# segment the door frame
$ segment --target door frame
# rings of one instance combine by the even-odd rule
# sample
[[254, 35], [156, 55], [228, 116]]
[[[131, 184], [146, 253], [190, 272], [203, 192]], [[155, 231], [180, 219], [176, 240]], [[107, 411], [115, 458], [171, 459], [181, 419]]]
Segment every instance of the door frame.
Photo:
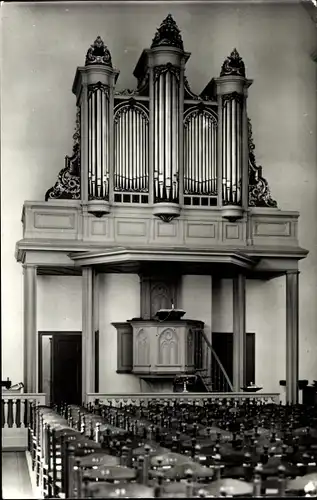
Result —
[[[41, 394], [42, 390], [42, 377], [43, 361], [42, 338], [45, 336], [64, 335], [62, 334], [69, 335], [80, 335], [82, 339], [82, 331], [67, 331], [61, 330], [63, 331], [39, 331], [38, 334], [38, 381], [39, 391]], [[83, 355], [83, 350], [82, 352], [82, 357]], [[82, 364], [82, 360], [81, 358], [81, 362]]]

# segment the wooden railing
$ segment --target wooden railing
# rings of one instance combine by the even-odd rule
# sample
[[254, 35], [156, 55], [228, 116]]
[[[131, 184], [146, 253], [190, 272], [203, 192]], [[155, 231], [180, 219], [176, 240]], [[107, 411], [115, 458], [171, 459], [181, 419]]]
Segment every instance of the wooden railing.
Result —
[[279, 393], [246, 393], [242, 392], [234, 393], [235, 392], [222, 393], [218, 392], [214, 393], [191, 393], [145, 393], [123, 394], [112, 394], [92, 393], [86, 394], [86, 403], [93, 403], [97, 400], [103, 404], [116, 406], [133, 404], [136, 405], [147, 405], [149, 401], [161, 401], [164, 403], [170, 404], [176, 400], [190, 403], [201, 404], [208, 400], [215, 401], [229, 402], [235, 404], [240, 404], [247, 399], [255, 403], [260, 402], [268, 404], [271, 403], [278, 404], [280, 400], [280, 396]]
[[31, 413], [31, 404], [34, 403], [37, 405], [45, 405], [46, 401], [46, 394], [42, 394], [14, 393], [9, 391], [2, 394], [1, 407], [2, 437], [2, 449], [27, 450], [28, 434], [28, 427], [30, 423]]

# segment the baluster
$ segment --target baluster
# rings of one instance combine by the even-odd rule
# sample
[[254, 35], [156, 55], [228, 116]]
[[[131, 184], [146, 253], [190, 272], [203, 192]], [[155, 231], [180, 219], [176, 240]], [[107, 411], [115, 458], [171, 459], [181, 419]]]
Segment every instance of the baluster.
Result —
[[13, 421], [14, 423], [13, 414], [13, 401], [14, 400], [10, 399], [8, 401], [8, 415], [7, 417], [8, 427], [11, 428], [13, 427]]
[[15, 419], [14, 426], [18, 428], [21, 428], [21, 400], [20, 398], [16, 400], [15, 409]]
[[[29, 423], [28, 414], [28, 413], [30, 410], [29, 408], [32, 403], [33, 402], [28, 402], [30, 401], [26, 399], [22, 402], [24, 403], [23, 406], [23, 427], [27, 428]], [[33, 432], [35, 429], [35, 417], [36, 419], [35, 413], [35, 409], [32, 405], [32, 411], [33, 427]]]
[[8, 400], [6, 399], [4, 400], [3, 401], [3, 426], [4, 428], [8, 428]]

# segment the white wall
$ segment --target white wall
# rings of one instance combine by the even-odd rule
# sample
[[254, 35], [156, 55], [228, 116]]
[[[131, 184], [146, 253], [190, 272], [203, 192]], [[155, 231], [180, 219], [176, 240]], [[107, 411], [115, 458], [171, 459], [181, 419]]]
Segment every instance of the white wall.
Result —
[[82, 280], [80, 276], [41, 276], [37, 276], [37, 327], [38, 331], [82, 331]]
[[186, 311], [185, 319], [202, 320], [205, 324], [205, 332], [210, 339], [212, 328], [212, 310], [213, 306], [212, 301], [212, 280], [211, 276], [189, 275], [182, 276], [182, 286], [180, 296], [181, 300], [180, 307]]
[[[182, 31], [185, 49], [193, 53], [187, 64], [187, 75], [194, 92], [200, 92], [211, 77], [219, 75], [222, 62], [235, 46], [246, 62], [247, 76], [255, 80], [249, 91], [248, 112], [252, 120], [256, 155], [280, 208], [300, 211], [299, 237], [302, 246], [310, 251], [308, 258], [300, 265], [300, 378], [317, 379], [316, 347], [317, 337], [317, 311], [316, 302], [317, 280], [317, 153], [316, 149], [317, 121], [316, 65], [309, 56], [316, 47], [316, 28], [304, 8], [298, 4], [203, 4], [174, 4], [148, 3], [123, 5], [108, 3], [6, 3], [1, 7], [3, 54], [1, 84], [2, 104], [1, 108], [2, 228], [1, 278], [2, 282], [2, 373], [15, 381], [23, 378], [22, 334], [23, 330], [22, 267], [14, 261], [15, 242], [22, 238], [21, 211], [24, 200], [43, 200], [46, 190], [53, 185], [64, 162], [64, 156], [72, 152], [72, 137], [75, 121], [75, 98], [71, 92], [76, 66], [84, 63], [86, 51], [98, 34], [103, 37], [111, 52], [114, 65], [120, 70], [118, 88], [133, 88], [136, 83], [132, 73], [142, 49], [148, 47], [161, 20], [171, 11]], [[284, 336], [284, 312], [272, 304], [273, 309], [259, 312], [251, 321], [250, 328], [256, 331], [270, 313], [275, 332]], [[280, 361], [276, 355], [276, 337], [271, 334], [270, 343], [265, 343], [267, 332], [262, 324], [264, 345], [269, 357], [258, 360], [259, 380], [269, 360], [274, 360], [276, 377], [280, 369]], [[270, 305], [271, 297], [279, 296], [280, 285], [275, 281], [265, 285], [255, 283], [252, 297], [269, 295], [263, 303]], [[50, 328], [57, 315], [55, 308], [50, 307], [50, 317], [43, 318], [41, 328]], [[62, 319], [63, 327], [74, 328], [71, 321]]]
[[213, 332], [233, 332], [233, 288], [232, 279], [223, 279], [214, 278], [212, 284], [212, 303], [213, 301], [212, 318]]
[[114, 326], [111, 325], [112, 322], [124, 322], [135, 317], [140, 317], [140, 279], [138, 275], [130, 274], [99, 274], [99, 355], [100, 359], [99, 372], [99, 393], [117, 393], [144, 392], [146, 385], [140, 383], [140, 379], [134, 375], [126, 374], [117, 374], [117, 332]]

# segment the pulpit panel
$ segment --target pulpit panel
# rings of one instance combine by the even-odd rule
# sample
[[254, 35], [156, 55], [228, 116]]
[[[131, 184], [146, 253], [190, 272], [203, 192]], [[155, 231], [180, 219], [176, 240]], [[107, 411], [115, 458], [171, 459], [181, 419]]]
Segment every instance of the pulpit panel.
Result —
[[150, 332], [143, 328], [140, 328], [137, 332], [135, 336], [134, 349], [134, 367], [140, 371], [144, 370], [145, 371], [149, 371], [149, 367], [151, 366], [150, 357], [150, 345], [149, 334]]
[[171, 328], [166, 328], [158, 334], [158, 342], [157, 361], [159, 365], [170, 366], [175, 366], [180, 364], [180, 345], [179, 341], [178, 336], [175, 329]]

